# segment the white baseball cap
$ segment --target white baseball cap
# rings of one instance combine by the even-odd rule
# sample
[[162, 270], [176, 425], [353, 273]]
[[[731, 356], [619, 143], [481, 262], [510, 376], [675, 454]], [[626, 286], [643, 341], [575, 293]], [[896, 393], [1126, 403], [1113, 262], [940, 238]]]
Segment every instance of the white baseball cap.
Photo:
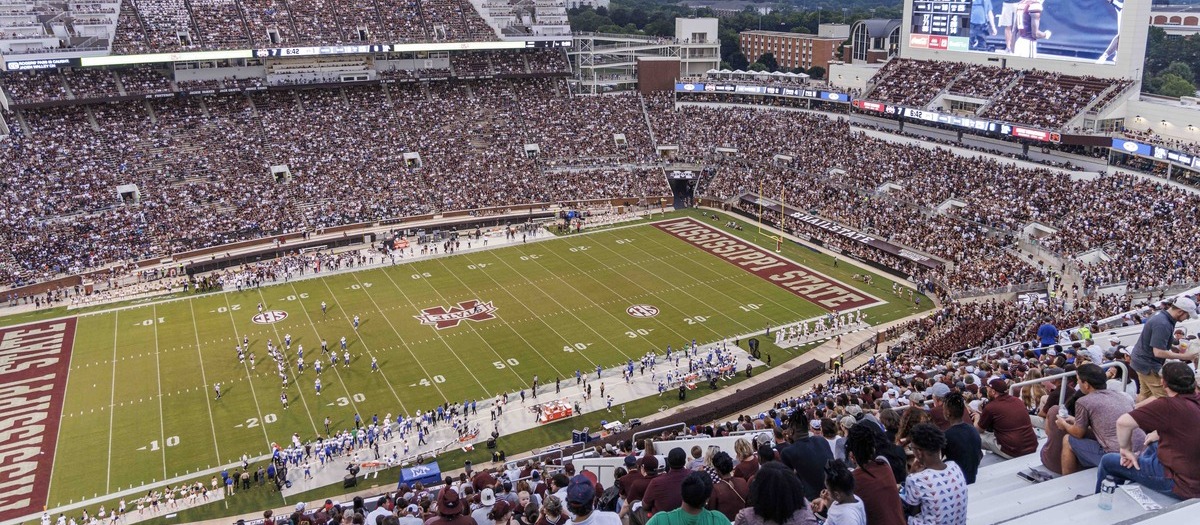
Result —
[[1180, 296], [1174, 300], [1172, 306], [1181, 310], [1187, 313], [1192, 317], [1198, 317], [1197, 306], [1196, 302], [1187, 296]]

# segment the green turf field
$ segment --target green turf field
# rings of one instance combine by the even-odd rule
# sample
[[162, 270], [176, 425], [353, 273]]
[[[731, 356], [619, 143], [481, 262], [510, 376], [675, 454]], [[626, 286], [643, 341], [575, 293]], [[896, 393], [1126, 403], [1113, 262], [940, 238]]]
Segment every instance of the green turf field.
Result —
[[[81, 314], [78, 321], [48, 501], [50, 508], [238, 461], [243, 454], [264, 455], [272, 442], [287, 443], [295, 431], [306, 439], [323, 432], [323, 419], [330, 416], [336, 429], [351, 426], [353, 415], [412, 413], [446, 401], [483, 400], [526, 387], [535, 374], [547, 382], [619, 363], [691, 341], [713, 341], [823, 314], [823, 309], [651, 226], [638, 225], [411, 263], [266, 286], [256, 290], [202, 296]], [[292, 366], [291, 407], [284, 411], [279, 399], [281, 383], [264, 347], [268, 339], [281, 343], [286, 333], [292, 336], [291, 364], [298, 345], [303, 345], [307, 362], [319, 355], [322, 337], [335, 350], [344, 335], [354, 360], [349, 368], [325, 366], [323, 395], [316, 397], [311, 366], [298, 378]], [[863, 270], [843, 264], [833, 269], [827, 257], [789, 243], [783, 255], [891, 303], [868, 309], [873, 323], [914, 313], [914, 309], [888, 292], [891, 282], [880, 277], [869, 287], [848, 277]], [[453, 306], [472, 299], [495, 305], [495, 319], [438, 329], [417, 320], [424, 309]], [[245, 336], [259, 361], [256, 371], [237, 361], [234, 347]], [[266, 310], [287, 312], [287, 319], [268, 325], [252, 323], [260, 301]], [[656, 317], [638, 318], [627, 313], [628, 306], [648, 303], [662, 310]], [[214, 400], [212, 384], [222, 383], [223, 398]], [[371, 358], [378, 359], [382, 373], [370, 372]], [[355, 332], [350, 318], [360, 316], [362, 325]]]

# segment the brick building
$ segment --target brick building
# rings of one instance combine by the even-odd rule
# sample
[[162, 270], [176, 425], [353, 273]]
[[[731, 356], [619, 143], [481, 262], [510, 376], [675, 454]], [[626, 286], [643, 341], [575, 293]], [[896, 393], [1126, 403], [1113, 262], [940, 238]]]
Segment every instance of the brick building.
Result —
[[830, 61], [837, 60], [837, 54], [845, 39], [838, 37], [823, 37], [815, 35], [772, 31], [751, 30], [739, 33], [740, 49], [750, 62], [754, 62], [761, 56], [768, 53], [772, 54], [781, 68], [810, 68], [818, 65], [828, 71]]

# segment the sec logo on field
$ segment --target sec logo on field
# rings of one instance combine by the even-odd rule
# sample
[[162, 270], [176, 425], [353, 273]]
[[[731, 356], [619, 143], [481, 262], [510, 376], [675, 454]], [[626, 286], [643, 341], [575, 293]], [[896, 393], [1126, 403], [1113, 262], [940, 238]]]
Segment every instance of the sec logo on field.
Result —
[[660, 313], [659, 309], [652, 305], [639, 304], [628, 307], [626, 311], [631, 316], [639, 318], [648, 318], [656, 316]]
[[252, 322], [259, 324], [272, 324], [283, 320], [288, 317], [288, 313], [284, 311], [269, 310], [256, 315], [252, 317]]

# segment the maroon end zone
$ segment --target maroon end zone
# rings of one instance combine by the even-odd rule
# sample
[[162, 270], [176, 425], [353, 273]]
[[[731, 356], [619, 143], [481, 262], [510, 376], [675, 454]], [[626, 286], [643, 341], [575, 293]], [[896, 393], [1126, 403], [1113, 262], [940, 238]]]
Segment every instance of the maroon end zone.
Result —
[[884, 303], [883, 301], [831, 280], [797, 264], [691, 218], [685, 218], [654, 223], [655, 227], [790, 292], [827, 310], [838, 312]]
[[72, 346], [77, 322], [72, 318], [0, 329], [0, 521], [6, 521], [40, 512], [46, 504]]

